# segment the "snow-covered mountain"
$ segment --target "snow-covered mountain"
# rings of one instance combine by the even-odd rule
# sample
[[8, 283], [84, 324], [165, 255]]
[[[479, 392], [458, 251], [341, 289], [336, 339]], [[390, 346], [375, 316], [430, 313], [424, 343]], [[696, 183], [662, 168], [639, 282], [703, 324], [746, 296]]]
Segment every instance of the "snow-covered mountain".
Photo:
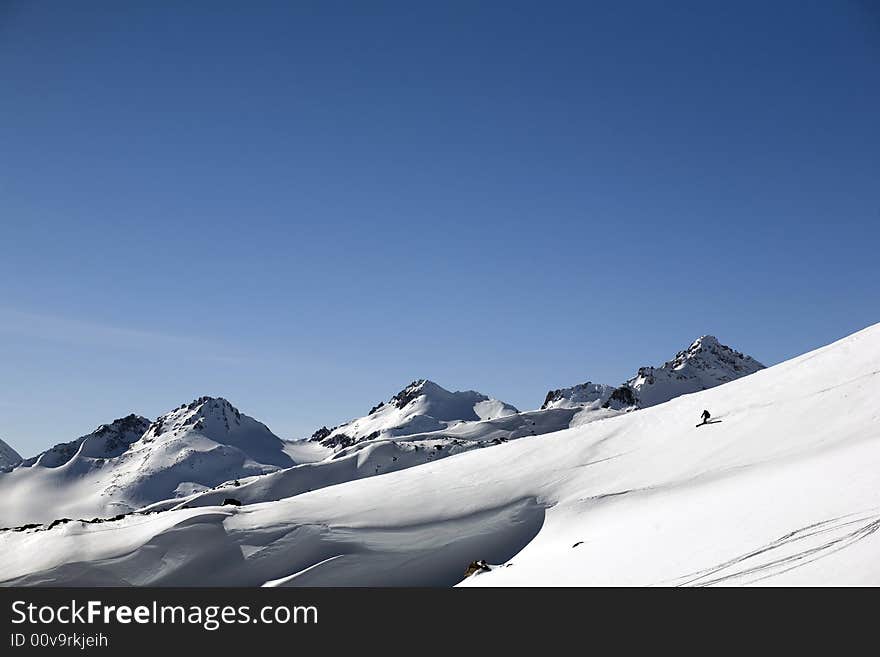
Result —
[[462, 422], [486, 420], [508, 416], [519, 412], [515, 407], [474, 391], [451, 392], [431, 381], [423, 379], [413, 382], [386, 402], [382, 402], [370, 410], [367, 415], [331, 429], [324, 427], [314, 433], [311, 439], [327, 447], [344, 448], [367, 440], [384, 439], [444, 430]]
[[[763, 368], [761, 364], [719, 343], [712, 336], [702, 336], [660, 368], [641, 368], [637, 375], [619, 387], [590, 382], [549, 392], [540, 410], [519, 412], [512, 406], [473, 391], [452, 393], [428, 379], [415, 381], [385, 402], [374, 407], [368, 415], [331, 429], [322, 428], [312, 436], [311, 442], [328, 450], [320, 457], [266, 477], [244, 483], [235, 492], [235, 498], [247, 503], [273, 501], [352, 480], [388, 473], [519, 438], [546, 434], [612, 417], [622, 412], [657, 404], [658, 400], [710, 388], [746, 375]], [[164, 501], [150, 507], [154, 509], [217, 504], [230, 492], [225, 486], [181, 499]]]
[[143, 508], [155, 510], [222, 503], [231, 486], [236, 488], [235, 498], [247, 503], [268, 502], [357, 479], [388, 473], [519, 438], [550, 433], [596, 421], [654, 403], [658, 399], [706, 388], [744, 375], [762, 367], [759, 363], [717, 343], [712, 337], [702, 337], [661, 368], [642, 368], [637, 376], [618, 388], [593, 382], [549, 392], [540, 410], [521, 412], [510, 405], [474, 391], [452, 392], [427, 379], [417, 380], [363, 416], [332, 429], [322, 428], [308, 441], [283, 442], [257, 421], [241, 414], [224, 399], [204, 397], [180, 406], [153, 422], [131, 414], [76, 440], [60, 444], [26, 461], [0, 480], [0, 493], [23, 501], [0, 511], [0, 526], [52, 521], [60, 517], [110, 516]]
[[[506, 415], [493, 419], [460, 422], [447, 429], [392, 438], [369, 438], [346, 447], [330, 448], [315, 442], [298, 442], [288, 445], [287, 452], [305, 458], [298, 465], [268, 474], [230, 482], [185, 497], [166, 500], [145, 507], [141, 512], [215, 505], [230, 497], [245, 504], [273, 501], [359, 479], [385, 474], [428, 463], [476, 449], [482, 449], [527, 436], [533, 436], [555, 432], [582, 423], [616, 415], [616, 411], [601, 410], [590, 413], [582, 422], [577, 419], [583, 415], [581, 408], [556, 408]], [[304, 450], [308, 444], [319, 449]]]
[[754, 359], [720, 343], [714, 336], [706, 335], [697, 339], [686, 349], [677, 353], [673, 359], [658, 367], [640, 367], [636, 375], [617, 387], [588, 382], [573, 387], [549, 391], [541, 408], [564, 408], [579, 407], [589, 410], [602, 408], [616, 410], [630, 410], [650, 407], [684, 395], [708, 389], [737, 379], [764, 369], [763, 365]]
[[541, 408], [542, 410], [552, 408], [588, 408], [592, 410], [596, 410], [602, 407], [614, 391], [614, 386], [593, 383], [589, 381], [572, 387], [548, 391]]
[[18, 464], [22, 460], [20, 455], [10, 446], [2, 440], [0, 440], [0, 472], [10, 469]]
[[[641, 367], [636, 375], [623, 385], [634, 394], [635, 406], [645, 408], [668, 401], [682, 395], [705, 390], [759, 371], [766, 367], [756, 360], [720, 343], [714, 336], [706, 335], [697, 339], [685, 350], [678, 352], [675, 358], [659, 367]], [[622, 405], [626, 404], [626, 394], [618, 399], [614, 399], [619, 390], [611, 394], [611, 406], [616, 400]]]
[[222, 398], [203, 397], [179, 407], [151, 423], [146, 418], [131, 415], [99, 427], [93, 432], [68, 443], [63, 443], [23, 462], [11, 471], [0, 474], [0, 494], [5, 502], [0, 508], [0, 527], [51, 521], [62, 517], [85, 518], [117, 515], [160, 500], [191, 494], [230, 480], [269, 472], [295, 464], [285, 451], [285, 443], [262, 424], [240, 412]]
[[117, 419], [108, 424], [101, 425], [92, 432], [72, 441], [58, 444], [35, 456], [21, 461], [20, 467], [34, 467], [55, 468], [65, 465], [75, 458], [101, 460], [119, 456], [133, 443], [138, 440], [150, 426], [150, 421], [146, 418], [132, 414], [124, 418]]
[[[728, 383], [605, 420], [466, 453], [261, 504], [182, 508], [95, 524], [74, 521], [54, 527], [0, 532], [3, 583], [23, 585], [233, 585], [260, 586], [361, 585], [547, 585], [880, 584], [880, 419], [875, 401], [880, 393], [880, 328], [879, 324], [816, 351]], [[461, 581], [469, 562], [486, 559], [491, 569]], [[710, 425], [694, 428], [704, 407], [716, 418]]]

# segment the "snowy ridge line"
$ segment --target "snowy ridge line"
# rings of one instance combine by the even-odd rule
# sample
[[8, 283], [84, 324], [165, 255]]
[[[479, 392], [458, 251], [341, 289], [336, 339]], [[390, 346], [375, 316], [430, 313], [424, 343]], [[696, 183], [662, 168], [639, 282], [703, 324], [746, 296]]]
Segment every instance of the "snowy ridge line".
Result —
[[[151, 421], [133, 414], [99, 427], [93, 432], [68, 443], [61, 443], [16, 465], [0, 476], [0, 495], [13, 502], [0, 510], [0, 524], [15, 528], [79, 517], [106, 520], [144, 509], [163, 510], [191, 505], [220, 505], [228, 488], [244, 481], [236, 493], [244, 504], [271, 501], [370, 476], [382, 475], [476, 449], [599, 421], [640, 408], [636, 398], [636, 384], [624, 394], [614, 387], [591, 383], [550, 392], [540, 410], [521, 412], [511, 405], [472, 390], [452, 392], [427, 379], [419, 379], [370, 409], [369, 414], [330, 429], [321, 428], [307, 441], [282, 441], [261, 423], [241, 413], [223, 397], [200, 397]], [[736, 363], [752, 360], [704, 336], [656, 371], [673, 371], [677, 387], [673, 391], [658, 372], [643, 384], [654, 396], [685, 393], [696, 385], [713, 384], [748, 372]], [[617, 398], [633, 401], [631, 405], [617, 404]]]
[[1, 439], [0, 440], [0, 473], [10, 470], [18, 465], [23, 460], [19, 453]]
[[73, 518], [93, 518], [101, 520], [125, 515], [156, 501], [216, 488], [237, 480], [276, 471], [294, 465], [295, 461], [286, 453], [286, 444], [261, 423], [240, 412], [223, 398], [202, 397], [178, 407], [153, 421], [134, 415], [119, 419], [73, 441], [56, 445], [0, 475], [0, 494], [9, 503], [0, 507], [0, 525], [14, 527]]
[[[487, 444], [486, 420], [460, 422], [433, 435], [453, 433], [463, 441], [453, 459], [439, 437], [418, 451], [403, 438], [365, 441], [339, 450], [308, 442], [294, 445], [297, 465], [249, 478], [234, 490], [200, 491], [167, 502], [181, 507], [102, 524], [63, 523], [46, 532], [0, 532], [4, 585], [229, 586], [521, 586], [801, 584], [880, 584], [880, 478], [880, 433], [876, 403], [880, 390], [880, 328], [879, 324], [809, 354], [741, 378], [632, 412], [606, 413], [604, 421], [577, 422], [598, 409], [559, 408], [492, 418], [493, 431], [547, 418], [566, 418], [563, 428], [504, 442], [495, 449], [463, 449], [475, 444]], [[375, 465], [401, 462], [403, 455], [414, 460], [404, 468], [374, 476]], [[695, 429], [693, 425], [705, 408], [724, 421]], [[313, 481], [327, 483], [329, 474], [345, 481], [308, 491]], [[326, 449], [330, 457], [303, 463], [303, 456]], [[217, 506], [226, 494], [236, 497], [242, 506]], [[416, 394], [402, 406], [423, 403]]]

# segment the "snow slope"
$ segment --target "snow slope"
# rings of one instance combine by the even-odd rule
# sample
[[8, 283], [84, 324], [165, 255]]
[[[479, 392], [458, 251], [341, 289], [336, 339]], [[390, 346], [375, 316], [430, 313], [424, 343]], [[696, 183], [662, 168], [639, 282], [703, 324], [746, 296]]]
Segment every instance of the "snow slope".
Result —
[[[427, 463], [475, 449], [489, 447], [526, 436], [534, 436], [562, 430], [579, 422], [594, 421], [617, 412], [604, 410], [589, 413], [584, 420], [578, 420], [581, 408], [558, 408], [505, 415], [497, 419], [459, 423], [446, 430], [406, 436], [402, 438], [376, 438], [362, 441], [336, 451], [326, 448], [330, 454], [324, 458], [242, 481], [228, 482], [190, 496], [161, 501], [146, 507], [141, 511], [151, 511], [220, 504], [229, 497], [246, 504], [273, 501], [354, 480], [384, 474]], [[288, 450], [300, 455], [304, 452], [301, 447]]]
[[[519, 412], [511, 406], [472, 391], [452, 393], [427, 379], [412, 383], [389, 400], [374, 407], [368, 415], [331, 430], [324, 428], [313, 435], [312, 440], [287, 444], [286, 450], [300, 465], [271, 474], [265, 481], [248, 481], [240, 488], [229, 483], [187, 497], [162, 501], [147, 507], [154, 510], [223, 503], [231, 487], [238, 488], [233, 498], [246, 503], [272, 501], [356, 479], [392, 472], [467, 451], [527, 436], [545, 434], [603, 419], [637, 407], [637, 403], [609, 409], [609, 399], [617, 392], [613, 386], [589, 383], [549, 392], [540, 411]], [[633, 395], [644, 387], [655, 397], [703, 389], [751, 373], [756, 368], [742, 366], [727, 355], [735, 355], [746, 363], [758, 363], [718, 343], [714, 338], [703, 336], [659, 370], [657, 385], [631, 379]]]
[[6, 470], [11, 468], [18, 464], [22, 460], [20, 455], [10, 446], [0, 439], [0, 471]]
[[[71, 522], [48, 530], [0, 531], [0, 556], [5, 584], [306, 585], [450, 585], [459, 583], [470, 560], [487, 559], [494, 569], [464, 580], [464, 586], [545, 585], [880, 584], [880, 407], [880, 328], [879, 324], [823, 348], [742, 379], [641, 410], [557, 432], [475, 450], [384, 475], [361, 479], [274, 501], [238, 507], [210, 506], [131, 516], [99, 525]], [[694, 428], [704, 407], [718, 419], [711, 425]]]
[[[222, 452], [212, 449], [212, 458], [192, 461], [180, 467], [168, 467], [163, 461], [178, 459], [167, 451], [188, 449], [200, 443], [193, 430], [204, 432], [206, 419], [199, 421], [202, 406], [229, 410], [230, 417], [238, 413], [227, 401], [204, 398], [183, 406], [151, 423], [134, 415], [101, 427], [93, 434], [57, 446], [24, 462], [23, 466], [57, 467], [70, 461], [87, 438], [90, 446], [107, 431], [120, 432], [119, 423], [136, 422], [136, 426], [124, 428], [125, 438], [115, 437], [113, 449], [93, 446], [80, 455], [99, 459], [97, 467], [104, 467], [103, 459], [122, 456], [111, 463], [113, 485], [107, 486], [107, 476], [69, 477], [66, 471], [42, 476], [33, 472], [0, 479], [0, 492], [17, 501], [26, 493], [27, 499], [0, 513], [0, 526], [19, 526], [36, 522], [48, 523], [60, 517], [90, 518], [128, 512], [135, 509], [156, 510], [221, 503], [229, 496], [247, 503], [275, 500], [351, 480], [387, 473], [525, 436], [554, 432], [572, 425], [581, 409], [574, 407], [520, 413], [508, 405], [475, 392], [451, 393], [430, 381], [416, 381], [365, 417], [345, 425], [356, 437], [358, 426], [370, 429], [346, 448], [337, 431], [330, 440], [283, 441], [283, 455], [277, 453], [277, 438], [268, 438], [270, 455], [252, 453], [253, 459], [290, 468], [227, 469], [215, 474]], [[215, 441], [226, 442], [246, 450], [257, 450], [251, 430], [247, 441], [211, 436]], [[185, 432], [179, 439], [153, 441], [155, 432], [167, 434], [169, 425]], [[141, 450], [144, 456], [143, 467], [132, 468], [124, 464]], [[212, 424], [212, 432], [226, 433], [227, 419]], [[445, 429], [406, 435], [407, 431], [438, 425]], [[143, 442], [129, 448], [146, 431]]]
[[15, 526], [67, 517], [87, 518], [120, 514], [163, 499], [191, 494], [226, 481], [273, 471], [293, 464], [283, 442], [259, 422], [241, 413], [222, 398], [203, 397], [163, 415], [151, 424], [146, 418], [133, 415], [114, 421], [72, 442], [59, 444], [35, 457], [26, 460], [13, 470], [0, 474], [0, 495], [4, 501], [0, 511], [0, 526]]

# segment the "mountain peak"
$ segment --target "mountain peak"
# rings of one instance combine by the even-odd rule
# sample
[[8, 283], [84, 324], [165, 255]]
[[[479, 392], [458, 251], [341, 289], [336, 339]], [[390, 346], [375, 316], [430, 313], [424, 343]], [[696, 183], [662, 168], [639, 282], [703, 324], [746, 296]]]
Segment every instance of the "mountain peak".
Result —
[[720, 346], [718, 339], [712, 335], [703, 335], [693, 341], [689, 349], [690, 350], [701, 347], [706, 347], [710, 348], [714, 346]]
[[429, 379], [416, 379], [388, 400], [373, 407], [366, 416], [352, 420], [331, 429], [323, 427], [310, 436], [312, 441], [317, 441], [328, 447], [347, 447], [360, 442], [380, 438], [393, 438], [442, 430], [456, 423], [501, 417], [519, 412], [512, 406], [472, 390], [451, 392]]
[[113, 420], [111, 423], [99, 425], [94, 431], [92, 435], [106, 435], [110, 433], [133, 432], [139, 431], [143, 433], [145, 425], [149, 425], [151, 420], [133, 413], [127, 416]]
[[673, 360], [665, 363], [663, 367], [678, 370], [682, 369], [687, 363], [701, 363], [705, 366], [716, 367], [731, 371], [739, 376], [731, 376], [731, 380], [738, 377], [764, 368], [764, 365], [747, 355], [721, 343], [715, 336], [705, 335], [696, 339], [687, 350], [678, 352]]
[[36, 465], [53, 468], [67, 464], [78, 454], [84, 458], [97, 459], [114, 458], [127, 450], [129, 446], [141, 438], [150, 425], [150, 420], [134, 413], [106, 424], [99, 425], [95, 430], [72, 441], [58, 444], [34, 457], [21, 461], [22, 466]]
[[714, 335], [703, 335], [692, 342], [686, 350], [679, 351], [673, 359], [658, 367], [648, 366], [640, 368], [635, 376], [627, 381], [613, 393], [604, 406], [620, 409], [651, 406], [665, 402], [681, 395], [696, 392], [717, 386], [764, 369], [764, 365], [752, 358], [721, 343]]
[[202, 396], [187, 404], [183, 404], [162, 416], [152, 423], [144, 435], [144, 440], [148, 442], [165, 433], [170, 431], [176, 434], [192, 430], [200, 432], [227, 434], [242, 423], [242, 414], [229, 401], [222, 397]]
[[[127, 500], [144, 505], [167, 497], [176, 497], [239, 478], [261, 474], [296, 465], [284, 449], [284, 443], [262, 423], [242, 413], [223, 397], [203, 396], [188, 403], [184, 403], [156, 419], [127, 454], [130, 462], [137, 463], [137, 469], [118, 464], [123, 469], [114, 481], [124, 490]], [[143, 476], [145, 472], [153, 473], [150, 477]]]
[[391, 398], [390, 402], [397, 406], [398, 408], [402, 408], [421, 395], [448, 395], [452, 394], [447, 390], [430, 380], [426, 379], [417, 379], [412, 382], [406, 387]]
[[567, 388], [552, 390], [548, 392], [542, 405], [541, 410], [552, 408], [598, 407], [605, 402], [614, 390], [613, 386], [588, 382], [583, 383]]
[[10, 446], [2, 440], [0, 440], [0, 472], [10, 469], [20, 463], [22, 460], [21, 456]]

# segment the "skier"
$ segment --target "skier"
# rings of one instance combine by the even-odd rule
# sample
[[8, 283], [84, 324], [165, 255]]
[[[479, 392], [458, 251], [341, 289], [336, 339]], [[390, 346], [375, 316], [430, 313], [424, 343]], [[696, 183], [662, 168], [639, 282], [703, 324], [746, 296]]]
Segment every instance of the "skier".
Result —
[[707, 424], [711, 416], [708, 410], [704, 410], [701, 416], [702, 420], [702, 424]]

